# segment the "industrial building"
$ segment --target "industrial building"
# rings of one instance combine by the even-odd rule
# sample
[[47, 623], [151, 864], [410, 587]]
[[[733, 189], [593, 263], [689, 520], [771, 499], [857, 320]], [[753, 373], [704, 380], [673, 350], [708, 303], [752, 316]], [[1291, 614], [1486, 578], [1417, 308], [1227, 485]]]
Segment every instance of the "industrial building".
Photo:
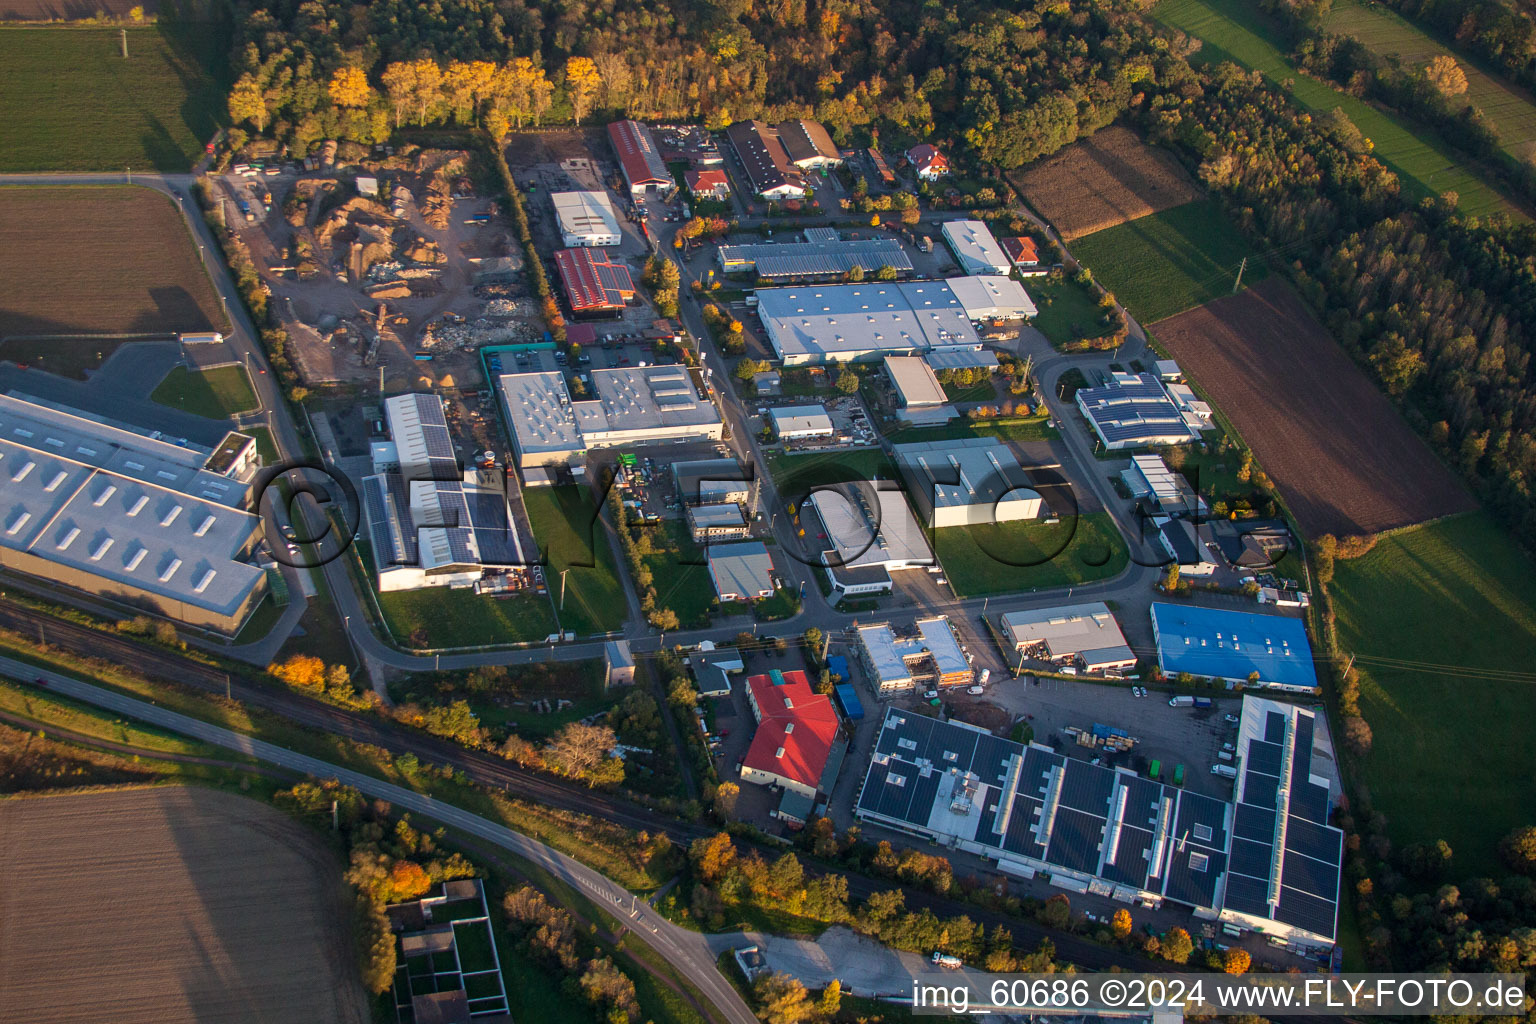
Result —
[[1160, 545], [1173, 564], [1177, 564], [1181, 575], [1202, 577], [1214, 574], [1220, 566], [1212, 559], [1211, 544], [1208, 538], [1202, 537], [1194, 522], [1184, 518], [1174, 519], [1159, 517], [1155, 521], [1157, 526]]
[[807, 538], [826, 534], [821, 563], [835, 592], [847, 596], [886, 592], [892, 589], [891, 572], [933, 566], [935, 560], [926, 535], [899, 489], [880, 489], [873, 493], [878, 512], [869, 507], [869, 495], [864, 488], [850, 488], [852, 495], [840, 489], [816, 489], [802, 504], [799, 513]]
[[814, 693], [803, 670], [781, 671], [747, 678], [747, 698], [758, 726], [741, 766], [741, 781], [768, 786], [777, 786], [813, 801], [821, 794], [831, 794], [847, 746], [841, 736], [837, 715], [828, 696]]
[[833, 423], [823, 407], [815, 405], [802, 405], [772, 408], [768, 410], [768, 416], [776, 436], [781, 440], [796, 440], [829, 437], [834, 435]]
[[1076, 404], [1108, 451], [1189, 443], [1199, 439], [1203, 425], [1191, 414], [1187, 416], [1179, 411], [1155, 375], [1114, 372], [1109, 383], [1103, 386], [1077, 389]]
[[897, 464], [906, 479], [921, 522], [931, 529], [967, 526], [1040, 518], [1044, 511], [1043, 500], [1009, 446], [993, 438], [968, 438], [944, 441], [898, 444], [893, 449]]
[[962, 302], [945, 281], [888, 282], [758, 289], [757, 310], [770, 344], [785, 366], [877, 359], [889, 355], [912, 355], [943, 348], [980, 349], [983, 345]]
[[989, 274], [978, 275], [948, 279], [946, 283], [964, 308], [968, 317], [974, 321], [1018, 320], [1035, 318], [1037, 308], [1021, 284], [1009, 277]]
[[1303, 620], [1290, 617], [1182, 604], [1152, 603], [1151, 618], [1160, 669], [1166, 676], [1189, 675], [1299, 692], [1311, 692], [1318, 686], [1310, 647]]
[[1321, 747], [1321, 721], [1313, 710], [1250, 696], [1244, 698], [1237, 739], [1237, 760], [1241, 767], [1231, 825], [1232, 835], [1220, 921], [1253, 930], [1310, 950], [1330, 950], [1336, 937], [1344, 834], [1328, 822], [1332, 802], [1328, 777], [1314, 770], [1314, 762], [1332, 763], [1332, 754]]
[[766, 546], [760, 541], [742, 541], [728, 544], [710, 545], [707, 550], [707, 566], [719, 600], [723, 602], [737, 602], [752, 601], [771, 597], [775, 589], [774, 566]]
[[1012, 262], [984, 223], [976, 220], [956, 220], [945, 222], [942, 226], [942, 234], [961, 269], [968, 275], [982, 274], [1007, 276], [1012, 268]]
[[753, 466], [744, 467], [733, 459], [724, 458], [673, 463], [672, 470], [680, 500], [687, 504], [737, 503], [745, 506], [750, 504], [750, 497], [756, 488]]
[[240, 433], [227, 434], [215, 449], [12, 392], [0, 397], [0, 473], [5, 499], [0, 528], [0, 566], [197, 626], [228, 634], [236, 633], [266, 592], [266, 571], [248, 561], [260, 538], [261, 520], [247, 511], [257, 461], [254, 440]]
[[518, 468], [576, 464], [588, 450], [620, 446], [683, 442], [702, 439], [720, 440], [723, 424], [713, 404], [700, 397], [689, 369], [680, 365], [593, 370], [589, 373], [595, 398], [574, 402], [561, 372], [538, 372], [502, 375], [497, 382]]
[[914, 688], [968, 686], [975, 680], [971, 664], [948, 617], [938, 616], [918, 620], [914, 625], [915, 632], [899, 634], [888, 624], [863, 625], [857, 628], [856, 656], [869, 676], [877, 693], [883, 696]]
[[672, 191], [675, 183], [662, 158], [649, 128], [634, 120], [623, 120], [610, 123], [607, 128], [610, 141], [618, 158], [622, 174], [632, 199], [639, 199], [651, 194], [664, 195]]
[[1155, 907], [1168, 899], [1194, 908], [1198, 917], [1215, 918], [1227, 859], [1229, 805], [1218, 800], [1057, 753], [1042, 744], [1021, 745], [958, 721], [943, 721], [892, 708], [887, 711], [855, 809], [855, 817], [993, 860], [1001, 871], [1028, 879], [1043, 874], [1059, 888]]
[[1206, 504], [1183, 475], [1170, 470], [1159, 455], [1144, 454], [1131, 456], [1131, 466], [1122, 472], [1121, 477], [1133, 497], [1146, 500], [1154, 511], [1170, 517], [1203, 516], [1208, 510]]
[[567, 247], [606, 247], [619, 245], [622, 238], [618, 219], [606, 192], [560, 192], [550, 194], [563, 243]]
[[603, 248], [583, 248], [559, 249], [554, 255], [560, 281], [573, 315], [577, 317], [611, 316], [621, 312], [635, 297], [636, 292], [628, 266], [612, 260]]
[[802, 172], [790, 159], [789, 154], [776, 129], [761, 121], [751, 120], [731, 125], [725, 133], [735, 151], [756, 195], [769, 199], [802, 198], [805, 194]]
[[432, 394], [405, 394], [386, 399], [384, 410], [390, 441], [373, 445], [373, 473], [362, 481], [362, 501], [378, 589], [385, 592], [440, 586], [469, 586], [482, 577], [485, 566], [525, 565], [535, 553], [523, 551], [512, 525], [503, 487], [495, 478], [482, 480], [477, 470], [461, 473], [445, 418], [441, 398]]
[[846, 240], [833, 237], [827, 240], [765, 244], [723, 245], [717, 251], [718, 266], [723, 273], [752, 273], [762, 279], [802, 279], [844, 277], [856, 268], [871, 276], [887, 266], [901, 274], [910, 274], [914, 269], [911, 258], [898, 240], [890, 238]]
[[882, 363], [892, 385], [898, 404], [902, 408], [920, 408], [946, 405], [948, 398], [930, 363], [919, 356], [887, 356]]
[[1006, 613], [997, 619], [1003, 641], [1023, 658], [1063, 665], [1073, 665], [1086, 672], [1095, 673], [1132, 668], [1137, 660], [1110, 609], [1103, 601]]
[[841, 155], [822, 123], [806, 119], [796, 119], [780, 123], [775, 128], [792, 164], [804, 171], [827, 169], [843, 163]]
[[748, 535], [749, 527], [740, 505], [733, 503], [690, 505], [686, 508], [686, 519], [692, 539], [697, 543], [743, 538]]

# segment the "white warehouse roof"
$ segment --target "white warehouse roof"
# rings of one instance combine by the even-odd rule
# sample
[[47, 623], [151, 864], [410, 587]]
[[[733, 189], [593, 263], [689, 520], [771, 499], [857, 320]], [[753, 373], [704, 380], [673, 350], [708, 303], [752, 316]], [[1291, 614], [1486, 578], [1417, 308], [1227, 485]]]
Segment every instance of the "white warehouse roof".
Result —
[[601, 245], [616, 244], [620, 236], [619, 222], [607, 194], [602, 192], [562, 192], [550, 194], [563, 238], [567, 245]]
[[1022, 285], [1008, 276], [989, 274], [978, 274], [973, 276], [950, 279], [946, 282], [964, 307], [968, 316], [973, 320], [1034, 318], [1037, 309]]
[[862, 359], [880, 355], [921, 353], [938, 348], [981, 348], [981, 341], [964, 307], [946, 281], [886, 282], [763, 289], [757, 290], [758, 312], [773, 349], [786, 365]]
[[985, 224], [976, 220], [955, 220], [942, 224], [942, 232], [964, 271], [968, 274], [1008, 275], [1012, 268], [1012, 262]]
[[803, 405], [769, 409], [769, 416], [778, 435], [782, 438], [821, 436], [830, 436], [834, 432], [832, 422], [823, 407], [814, 405]]

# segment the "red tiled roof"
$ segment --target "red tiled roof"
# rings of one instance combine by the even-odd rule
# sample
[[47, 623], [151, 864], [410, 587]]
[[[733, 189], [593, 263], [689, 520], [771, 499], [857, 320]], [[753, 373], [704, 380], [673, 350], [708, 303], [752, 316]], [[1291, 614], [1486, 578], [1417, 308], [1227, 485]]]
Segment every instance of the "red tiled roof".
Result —
[[627, 265], [612, 262], [605, 250], [588, 248], [559, 249], [555, 254], [556, 266], [573, 312], [581, 312], [624, 307], [635, 291]]
[[743, 760], [743, 766], [780, 776], [814, 789], [819, 785], [838, 731], [838, 719], [829, 697], [813, 693], [804, 671], [784, 672], [786, 683], [776, 687], [768, 675], [751, 676], [747, 681], [761, 718], [748, 752]]
[[648, 128], [636, 121], [626, 120], [610, 123], [608, 127], [611, 142], [619, 158], [626, 180], [633, 186], [654, 185], [664, 187], [670, 185], [672, 180], [658, 152]]
[[930, 144], [922, 143], [908, 151], [907, 156], [910, 163], [920, 172], [936, 167], [948, 170], [948, 159], [935, 147]]
[[715, 193], [721, 191], [729, 192], [729, 182], [724, 170], [712, 169], [704, 170], [691, 170], [687, 172], [685, 178], [690, 192], [697, 193], [702, 191]]
[[1014, 264], [1025, 265], [1032, 265], [1040, 262], [1035, 241], [1027, 237], [1009, 237], [1001, 240], [1000, 244], [1009, 258]]

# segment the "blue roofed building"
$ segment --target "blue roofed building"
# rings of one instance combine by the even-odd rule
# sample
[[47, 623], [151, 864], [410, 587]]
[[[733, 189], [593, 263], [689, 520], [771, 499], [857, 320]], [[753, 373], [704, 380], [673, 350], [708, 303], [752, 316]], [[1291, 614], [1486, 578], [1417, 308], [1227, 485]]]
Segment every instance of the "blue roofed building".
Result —
[[1303, 620], [1283, 616], [1183, 604], [1155, 603], [1150, 608], [1160, 670], [1166, 675], [1183, 674], [1249, 683], [1257, 672], [1257, 685], [1296, 692], [1312, 691], [1318, 685], [1310, 647]]

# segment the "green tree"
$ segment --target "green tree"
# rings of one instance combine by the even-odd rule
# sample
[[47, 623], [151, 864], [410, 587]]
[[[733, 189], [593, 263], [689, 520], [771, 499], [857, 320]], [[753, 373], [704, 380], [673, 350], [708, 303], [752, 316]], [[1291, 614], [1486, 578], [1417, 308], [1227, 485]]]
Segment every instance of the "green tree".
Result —
[[860, 382], [859, 377], [850, 369], [844, 368], [839, 374], [835, 382], [837, 390], [846, 395], [852, 395], [859, 390]]

